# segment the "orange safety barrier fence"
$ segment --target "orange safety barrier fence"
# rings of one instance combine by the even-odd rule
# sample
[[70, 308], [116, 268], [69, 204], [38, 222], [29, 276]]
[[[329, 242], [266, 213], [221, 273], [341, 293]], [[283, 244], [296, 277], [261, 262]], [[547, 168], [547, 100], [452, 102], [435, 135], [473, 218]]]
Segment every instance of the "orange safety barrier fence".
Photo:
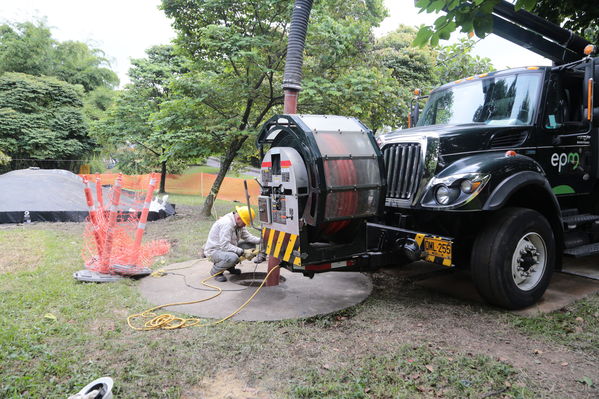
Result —
[[[216, 174], [202, 173], [196, 173], [183, 175], [173, 174], [167, 174], [165, 188], [166, 192], [173, 194], [184, 194], [206, 196], [208, 195], [216, 178]], [[224, 200], [245, 202], [246, 197], [242, 178], [225, 177], [219, 190], [217, 198]], [[122, 188], [132, 190], [143, 190], [149, 185], [149, 175], [122, 175]], [[102, 185], [113, 185], [119, 174], [101, 174], [97, 175], [87, 174], [80, 174], [81, 177], [94, 181], [98, 175]], [[248, 183], [248, 190], [253, 203], [255, 204], [256, 199], [260, 194], [260, 190], [259, 186], [255, 180], [246, 179]], [[161, 176], [158, 175], [158, 182]]]
[[[126, 192], [121, 190], [124, 176], [116, 175], [116, 181], [109, 193], [103, 206], [97, 197], [95, 201], [88, 179], [84, 180], [85, 187], [84, 191], [89, 211], [89, 216], [86, 221], [84, 235], [84, 244], [82, 255], [87, 269], [104, 274], [137, 275], [145, 275], [150, 273], [149, 269], [156, 257], [168, 253], [170, 249], [170, 243], [165, 240], [156, 240], [148, 242], [142, 244], [142, 238], [146, 223], [150, 203], [156, 184], [155, 175], [150, 181], [150, 174], [145, 178], [149, 183], [146, 187], [146, 192]], [[121, 204], [121, 195], [128, 198], [127, 204], [128, 210], [123, 211]]]

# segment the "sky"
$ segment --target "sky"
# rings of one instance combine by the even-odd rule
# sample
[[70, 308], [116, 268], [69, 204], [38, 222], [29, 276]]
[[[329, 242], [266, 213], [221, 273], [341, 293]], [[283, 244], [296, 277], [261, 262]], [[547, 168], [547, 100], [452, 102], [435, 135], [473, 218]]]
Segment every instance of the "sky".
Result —
[[[60, 41], [72, 40], [83, 41], [92, 47], [102, 49], [110, 61], [112, 69], [118, 74], [122, 85], [128, 82], [127, 72], [130, 67], [130, 58], [144, 58], [146, 49], [154, 45], [169, 43], [176, 35], [171, 27], [171, 23], [158, 7], [161, 0], [0, 0], [0, 23], [9, 22], [22, 22], [45, 18], [52, 31], [53, 37]], [[474, 54], [491, 59], [496, 69], [533, 65], [551, 65], [550, 61], [494, 35], [490, 35], [478, 43], [473, 50]], [[385, 0], [385, 4], [390, 11], [390, 15], [375, 31], [376, 36], [380, 36], [395, 29], [401, 24], [409, 25], [432, 24], [437, 16], [425, 13], [419, 14], [412, 0]], [[456, 40], [457, 35], [453, 35], [451, 41]]]
[[102, 49], [110, 61], [112, 69], [118, 74], [122, 84], [128, 82], [126, 74], [130, 67], [130, 58], [144, 58], [146, 49], [154, 45], [169, 43], [176, 35], [164, 13], [158, 9], [161, 0], [0, 0], [0, 22], [18, 22], [31, 21], [35, 19], [46, 18], [54, 38], [60, 41], [73, 40], [84, 42], [92, 47]]

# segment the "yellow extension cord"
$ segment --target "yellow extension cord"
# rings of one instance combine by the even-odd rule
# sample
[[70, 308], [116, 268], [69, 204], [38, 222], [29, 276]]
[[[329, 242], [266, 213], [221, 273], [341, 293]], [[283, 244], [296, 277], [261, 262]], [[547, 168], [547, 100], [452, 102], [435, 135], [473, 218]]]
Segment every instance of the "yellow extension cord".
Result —
[[[127, 317], [127, 321], [130, 328], [139, 331], [145, 331], [161, 329], [170, 330], [194, 326], [203, 327], [213, 326], [223, 322], [240, 312], [254, 297], [261, 289], [272, 272], [280, 267], [278, 266], [270, 270], [260, 285], [252, 295], [237, 309], [232, 313], [225, 317], [217, 321], [200, 324], [203, 319], [195, 318], [183, 318], [175, 316], [171, 314], [162, 314], [158, 315], [153, 312], [159, 309], [171, 306], [183, 305], [204, 302], [212, 299], [220, 295], [223, 290], [219, 287], [207, 283], [205, 282], [224, 272], [224, 270], [207, 278], [202, 280], [201, 284], [208, 287], [216, 289], [218, 292], [213, 296], [199, 300], [183, 302], [178, 302], [160, 305], [146, 310], [140, 313], [134, 314]], [[142, 327], [133, 326], [132, 321], [137, 318], [151, 319], [146, 321]], [[155, 274], [153, 273], [154, 276], [160, 276], [165, 274], [164, 270], [160, 270]]]

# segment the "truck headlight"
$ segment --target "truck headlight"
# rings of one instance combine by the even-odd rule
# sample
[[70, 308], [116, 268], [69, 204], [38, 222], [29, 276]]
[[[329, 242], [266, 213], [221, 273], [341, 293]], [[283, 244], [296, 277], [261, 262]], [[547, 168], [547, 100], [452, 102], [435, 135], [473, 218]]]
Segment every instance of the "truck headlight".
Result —
[[443, 184], [441, 184], [436, 188], [435, 193], [435, 200], [441, 205], [447, 205], [454, 201], [457, 196], [459, 195], [459, 191], [455, 188], [449, 187]]
[[469, 194], [473, 192], [474, 188], [474, 183], [471, 181], [473, 180], [465, 179], [460, 184], [460, 188], [463, 193]]
[[467, 203], [476, 197], [484, 187], [490, 178], [490, 174], [473, 173], [465, 174], [453, 175], [440, 178], [433, 178], [429, 183], [421, 202], [423, 207], [440, 208], [448, 208], [446, 209], [456, 208]]

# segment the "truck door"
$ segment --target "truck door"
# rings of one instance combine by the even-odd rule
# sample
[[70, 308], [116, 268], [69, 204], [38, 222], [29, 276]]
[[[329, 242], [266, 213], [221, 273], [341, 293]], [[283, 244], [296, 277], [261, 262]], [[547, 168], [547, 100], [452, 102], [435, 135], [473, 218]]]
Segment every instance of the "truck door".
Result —
[[585, 194], [591, 192], [595, 181], [592, 149], [596, 141], [588, 131], [588, 127], [583, 121], [583, 74], [576, 72], [570, 71], [553, 72], [548, 81], [545, 105], [541, 120], [541, 135], [543, 144], [539, 143], [538, 154], [538, 160], [543, 167], [554, 192], [557, 196], [566, 195]]

